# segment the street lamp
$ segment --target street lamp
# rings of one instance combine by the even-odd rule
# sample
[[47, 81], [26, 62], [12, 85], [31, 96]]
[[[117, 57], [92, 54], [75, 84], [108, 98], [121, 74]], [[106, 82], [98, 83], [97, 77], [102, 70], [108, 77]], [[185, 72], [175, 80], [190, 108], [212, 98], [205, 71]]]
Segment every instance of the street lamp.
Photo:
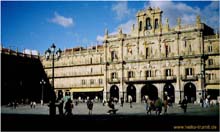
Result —
[[45, 79], [42, 79], [40, 82], [41, 86], [42, 84], [42, 88], [41, 101], [41, 105], [43, 105], [43, 93], [44, 89], [43, 89], [45, 84], [47, 83], [43, 80]]
[[52, 89], [52, 95], [51, 95], [49, 107], [50, 107], [50, 115], [55, 116], [56, 114], [56, 108], [55, 104], [56, 96], [54, 89], [54, 65], [55, 55], [57, 60], [58, 59], [61, 57], [61, 52], [62, 52], [60, 48], [56, 51], [56, 47], [54, 43], [53, 43], [49, 49], [48, 47], [48, 51], [47, 49], [45, 53], [46, 60], [49, 60], [51, 55], [52, 57], [52, 87], [51, 85]]

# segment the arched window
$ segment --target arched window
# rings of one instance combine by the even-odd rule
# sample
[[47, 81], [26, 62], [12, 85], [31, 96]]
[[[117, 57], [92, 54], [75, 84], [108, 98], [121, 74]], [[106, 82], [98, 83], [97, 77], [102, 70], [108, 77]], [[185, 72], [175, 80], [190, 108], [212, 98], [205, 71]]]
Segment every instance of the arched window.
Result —
[[159, 26], [158, 19], [155, 19], [155, 29], [159, 28]]
[[142, 21], [140, 21], [139, 24], [139, 31], [143, 30], [142, 29]]
[[150, 21], [150, 18], [147, 18], [146, 21], [146, 30], [148, 30], [152, 29]]

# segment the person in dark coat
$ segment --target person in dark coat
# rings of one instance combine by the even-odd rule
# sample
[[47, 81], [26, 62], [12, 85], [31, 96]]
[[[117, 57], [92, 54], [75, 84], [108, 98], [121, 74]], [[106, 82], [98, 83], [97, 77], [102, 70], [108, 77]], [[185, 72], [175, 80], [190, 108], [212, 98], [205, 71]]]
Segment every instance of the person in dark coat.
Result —
[[187, 110], [187, 97], [185, 96], [186, 97], [182, 100], [181, 105], [181, 107], [184, 111], [185, 114]]
[[122, 96], [121, 98], [121, 107], [123, 107], [124, 102], [124, 98]]
[[65, 114], [65, 115], [69, 116], [72, 115], [73, 104], [71, 99], [69, 98], [65, 105], [65, 111], [66, 109]]
[[87, 106], [89, 110], [89, 115], [93, 114], [92, 113], [93, 106], [93, 102], [89, 99], [87, 102]]
[[62, 117], [63, 113], [63, 109], [64, 101], [62, 98], [60, 101], [59, 99], [58, 111], [59, 109], [59, 113]]

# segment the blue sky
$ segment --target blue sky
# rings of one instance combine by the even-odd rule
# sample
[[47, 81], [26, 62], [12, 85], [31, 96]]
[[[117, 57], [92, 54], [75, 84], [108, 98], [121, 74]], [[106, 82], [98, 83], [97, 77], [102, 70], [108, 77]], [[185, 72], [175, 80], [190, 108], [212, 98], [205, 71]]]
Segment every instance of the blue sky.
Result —
[[219, 1], [187, 1], [183, 2], [179, 1], [104, 1], [91, 1], [87, 2], [81, 1], [70, 1], [64, 2], [58, 1], [54, 2], [38, 1], [33, 2], [29, 1], [7, 2], [5, 1], [1, 3], [1, 43], [3, 47], [15, 49], [18, 48], [20, 52], [24, 49], [36, 50], [42, 53], [53, 43], [55, 43], [57, 47], [63, 50], [66, 48], [71, 48], [79, 46], [87, 47], [93, 45], [100, 44], [106, 28], [108, 28], [110, 34], [116, 33], [118, 28], [122, 27], [124, 33], [129, 33], [132, 24], [136, 24], [136, 17], [135, 19], [136, 12], [150, 6], [153, 7], [160, 7], [163, 11], [163, 23], [167, 17], [171, 26], [175, 25], [177, 17], [181, 16], [183, 24], [189, 24], [195, 22], [196, 15], [201, 15], [202, 22], [204, 22], [216, 29], [219, 29]]

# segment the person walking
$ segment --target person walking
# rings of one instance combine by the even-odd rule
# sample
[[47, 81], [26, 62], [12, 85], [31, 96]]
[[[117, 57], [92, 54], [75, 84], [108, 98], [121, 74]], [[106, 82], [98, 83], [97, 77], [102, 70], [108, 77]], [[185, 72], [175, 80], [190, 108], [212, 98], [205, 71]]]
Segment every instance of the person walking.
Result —
[[155, 102], [156, 111], [156, 115], [160, 115], [160, 114], [162, 110], [162, 101], [159, 97]]
[[124, 102], [124, 98], [122, 96], [121, 98], [121, 107], [123, 107]]
[[164, 114], [167, 114], [168, 104], [168, 100], [164, 100], [163, 103], [164, 110]]
[[128, 95], [128, 99], [130, 104], [130, 108], [132, 108], [132, 96], [130, 95]]
[[181, 107], [184, 111], [185, 114], [187, 110], [187, 98], [186, 95], [181, 103]]
[[89, 110], [89, 115], [91, 115], [92, 114], [93, 104], [92, 100], [90, 98], [87, 102], [87, 106]]
[[62, 117], [63, 113], [63, 110], [64, 102], [63, 98], [59, 100], [58, 111], [59, 109], [59, 115], [61, 115]]
[[66, 109], [65, 114], [67, 116], [71, 116], [72, 115], [72, 111], [73, 107], [74, 107], [71, 99], [69, 98], [65, 105], [65, 111]]

